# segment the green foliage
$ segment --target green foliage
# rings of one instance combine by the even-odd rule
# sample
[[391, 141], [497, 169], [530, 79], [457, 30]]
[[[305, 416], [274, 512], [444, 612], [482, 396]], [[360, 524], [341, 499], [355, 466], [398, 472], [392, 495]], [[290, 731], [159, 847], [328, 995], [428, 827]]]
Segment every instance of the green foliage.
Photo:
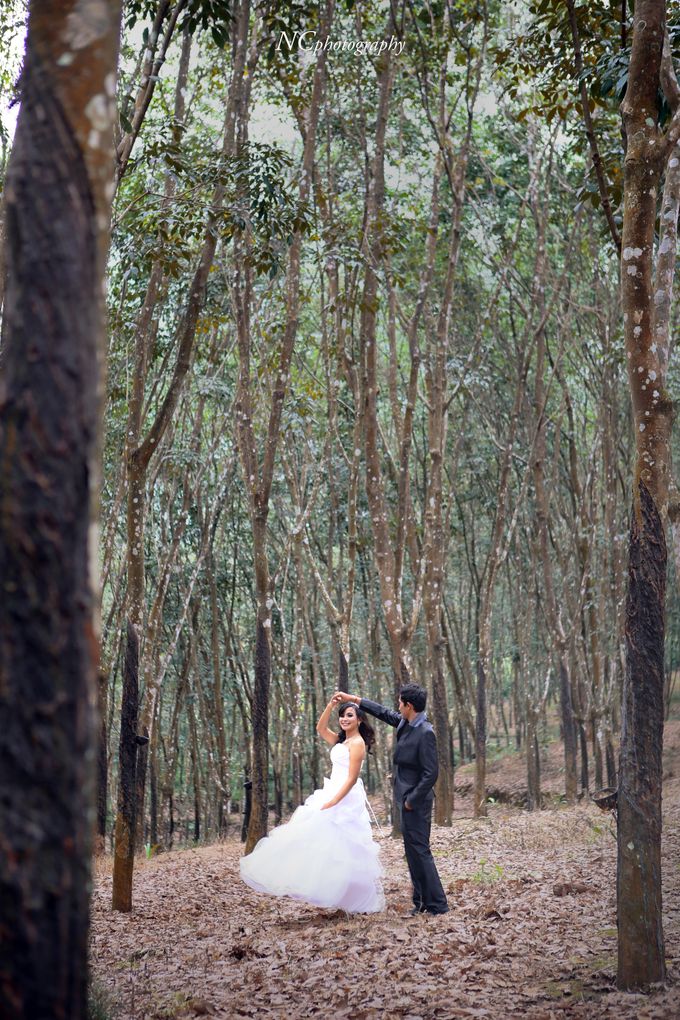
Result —
[[255, 242], [251, 249], [251, 260], [257, 271], [267, 273], [273, 278], [279, 272], [287, 247], [291, 244], [294, 232], [307, 232], [311, 226], [310, 211], [298, 204], [293, 183], [286, 179], [291, 166], [291, 158], [279, 146], [250, 141], [228, 165], [234, 197], [224, 219], [227, 238], [236, 230], [249, 233]]
[[307, 0], [285, 0], [285, 2], [268, 4], [263, 5], [262, 10], [264, 36], [266, 43], [265, 58], [271, 67], [284, 66], [294, 81], [298, 77], [296, 67], [298, 59], [298, 48], [297, 43], [300, 34], [307, 32], [315, 33], [319, 26], [319, 9], [317, 5], [308, 3]]
[[[228, 43], [230, 26], [233, 17], [230, 0], [189, 0], [180, 18], [179, 30], [195, 34], [197, 30], [210, 31], [212, 40], [217, 47], [222, 48]], [[127, 0], [125, 7], [125, 23], [128, 30], [132, 29], [140, 21], [153, 20], [158, 6], [157, 0]], [[143, 42], [147, 43], [149, 36], [148, 26], [143, 33]]]
[[495, 863], [490, 865], [488, 861], [484, 858], [480, 860], [478, 869], [472, 876], [473, 881], [482, 885], [491, 884], [502, 880], [504, 873], [504, 868], [500, 865]]
[[98, 980], [93, 980], [90, 985], [88, 992], [88, 1020], [114, 1020], [119, 1011], [118, 1008], [107, 989]]
[[[10, 140], [5, 111], [19, 102], [17, 88], [23, 53], [23, 44], [27, 14], [26, 0], [6, 0], [0, 6], [0, 174], [2, 173], [8, 153]], [[0, 186], [2, 181], [0, 176]]]

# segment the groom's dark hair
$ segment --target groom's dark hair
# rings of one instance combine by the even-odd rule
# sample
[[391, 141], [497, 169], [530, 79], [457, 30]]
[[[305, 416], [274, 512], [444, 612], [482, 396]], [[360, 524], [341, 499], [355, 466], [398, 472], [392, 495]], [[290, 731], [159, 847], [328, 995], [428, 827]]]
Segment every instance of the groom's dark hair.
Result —
[[417, 684], [411, 683], [401, 688], [400, 695], [401, 700], [404, 704], [409, 703], [413, 706], [414, 710], [418, 713], [422, 712], [425, 708], [427, 699], [427, 692]]

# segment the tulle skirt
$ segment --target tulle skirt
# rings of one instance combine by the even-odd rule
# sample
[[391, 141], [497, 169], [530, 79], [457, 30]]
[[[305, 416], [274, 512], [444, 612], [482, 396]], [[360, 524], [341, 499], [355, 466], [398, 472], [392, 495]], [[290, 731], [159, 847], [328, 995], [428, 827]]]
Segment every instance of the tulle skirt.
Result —
[[323, 789], [316, 790], [294, 813], [289, 821], [274, 829], [269, 835], [258, 842], [252, 853], [240, 860], [241, 878], [255, 891], [273, 896], [288, 896], [320, 907], [340, 908], [348, 912], [369, 913], [383, 910], [385, 903], [381, 880], [383, 870], [379, 861], [379, 847], [373, 840], [363, 784], [361, 778], [337, 806], [323, 811], [319, 808], [333, 796], [341, 782], [326, 778]]

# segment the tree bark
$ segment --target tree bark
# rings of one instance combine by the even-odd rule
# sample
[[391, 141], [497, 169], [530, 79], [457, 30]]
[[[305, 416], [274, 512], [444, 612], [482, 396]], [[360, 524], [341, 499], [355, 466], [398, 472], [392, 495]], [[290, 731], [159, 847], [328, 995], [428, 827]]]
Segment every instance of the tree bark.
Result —
[[116, 819], [112, 901], [112, 909], [128, 913], [132, 908], [132, 884], [135, 844], [136, 806], [137, 728], [137, 720], [139, 704], [139, 640], [135, 627], [128, 621], [124, 664], [119, 753], [119, 779], [117, 813]]
[[663, 980], [665, 971], [661, 892], [661, 823], [664, 614], [666, 577], [666, 546], [663, 526], [655, 504], [645, 486], [640, 483], [641, 520], [633, 512], [631, 528], [628, 599], [626, 609], [626, 656], [618, 795], [618, 853], [617, 890], [619, 937], [618, 985], [629, 988]]
[[567, 803], [572, 804], [576, 802], [577, 794], [577, 745], [576, 724], [573, 710], [570, 672], [568, 662], [568, 654], [565, 648], [560, 655], [559, 671], [560, 683], [560, 708], [564, 746], [565, 776], [565, 795]]
[[621, 111], [627, 143], [624, 165], [624, 202], [621, 283], [625, 341], [634, 418], [636, 450], [631, 520], [626, 625], [626, 652], [618, 797], [617, 907], [618, 911], [618, 986], [626, 990], [665, 980], [660, 866], [663, 716], [663, 671], [667, 553], [662, 518], [667, 506], [671, 404], [665, 388], [668, 347], [655, 333], [655, 287], [653, 277], [653, 251], [658, 188], [664, 161], [676, 139], [679, 125], [676, 111], [666, 137], [659, 132], [657, 103], [665, 22], [665, 4], [660, 0], [636, 3], [628, 85]]
[[476, 706], [475, 750], [474, 817], [483, 817], [487, 816], [486, 791], [486, 751], [487, 729], [487, 687], [486, 683], [487, 675], [486, 665], [489, 660], [480, 641], [477, 665]]
[[103, 853], [105, 848], [108, 790], [108, 750], [107, 727], [107, 708], [108, 674], [100, 669], [98, 675], [98, 703], [99, 729], [97, 753], [97, 794], [96, 853]]
[[537, 731], [537, 718], [530, 708], [527, 713], [527, 735], [526, 744], [527, 766], [527, 809], [530, 811], [541, 810], [540, 762], [539, 749]]
[[581, 793], [587, 793], [589, 789], [589, 765], [587, 739], [586, 729], [583, 723], [579, 722], [577, 731], [579, 740], [581, 765], [580, 766], [580, 773]]
[[4, 190], [7, 269], [2, 338], [2, 377], [0, 387], [0, 571], [3, 589], [0, 604], [0, 866], [0, 1015], [6, 1020], [33, 1017], [67, 1017], [82, 1020], [87, 1016], [87, 961], [90, 867], [95, 818], [96, 698], [99, 645], [98, 510], [102, 374], [105, 343], [103, 284], [108, 241], [113, 175], [111, 144], [121, 3], [92, 5], [72, 0], [30, 0], [19, 117]]

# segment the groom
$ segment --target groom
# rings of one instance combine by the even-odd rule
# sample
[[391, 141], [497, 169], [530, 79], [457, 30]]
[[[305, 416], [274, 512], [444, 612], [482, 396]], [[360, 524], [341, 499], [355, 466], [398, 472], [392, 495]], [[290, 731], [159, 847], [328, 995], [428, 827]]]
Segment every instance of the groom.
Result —
[[448, 911], [447, 901], [430, 848], [430, 835], [434, 784], [438, 774], [436, 738], [432, 726], [425, 716], [426, 690], [415, 684], [409, 684], [401, 688], [397, 712], [365, 698], [340, 692], [336, 692], [335, 699], [355, 703], [364, 711], [397, 728], [394, 756], [394, 794], [401, 811], [401, 825], [404, 841], [404, 848], [413, 885], [413, 914], [423, 913], [442, 914]]

